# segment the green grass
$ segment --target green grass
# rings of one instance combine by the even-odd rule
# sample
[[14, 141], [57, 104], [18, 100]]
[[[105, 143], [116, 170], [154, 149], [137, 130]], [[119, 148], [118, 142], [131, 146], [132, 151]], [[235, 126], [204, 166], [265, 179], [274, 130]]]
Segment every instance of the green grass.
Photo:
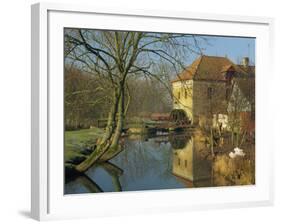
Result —
[[73, 131], [65, 131], [65, 152], [64, 156], [65, 160], [66, 161], [73, 158], [79, 156], [83, 156], [79, 153], [84, 147], [92, 143], [95, 143], [98, 138], [102, 136], [104, 132], [102, 129], [96, 128], [93, 128], [89, 129], [84, 129]]

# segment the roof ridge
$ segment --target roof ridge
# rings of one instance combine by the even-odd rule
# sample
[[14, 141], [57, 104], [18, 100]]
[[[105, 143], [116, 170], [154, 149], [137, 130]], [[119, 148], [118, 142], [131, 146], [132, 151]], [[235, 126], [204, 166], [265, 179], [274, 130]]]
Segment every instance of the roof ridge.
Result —
[[198, 65], [197, 65], [193, 76], [192, 78], [193, 80], [196, 75], [198, 70], [198, 69], [201, 64], [202, 60], [205, 55], [201, 55], [198, 59], [199, 60]]
[[208, 55], [201, 55], [207, 57], [220, 58], [224, 58], [229, 60], [228, 57], [222, 56]]
[[243, 70], [243, 69], [239, 67], [240, 66], [230, 60], [229, 58], [228, 60], [232, 65], [235, 69], [241, 72], [242, 70], [242, 73], [247, 74], [247, 72]]

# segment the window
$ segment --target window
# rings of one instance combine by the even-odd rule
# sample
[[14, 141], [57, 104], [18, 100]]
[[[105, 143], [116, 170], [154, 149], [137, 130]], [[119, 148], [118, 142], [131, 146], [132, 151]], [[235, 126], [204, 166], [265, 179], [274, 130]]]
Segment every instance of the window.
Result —
[[178, 99], [180, 99], [180, 95], [181, 95], [179, 90], [178, 95]]
[[187, 99], [187, 90], [185, 90], [185, 99]]
[[231, 89], [227, 88], [226, 89], [225, 99], [228, 100], [230, 96], [230, 90]]
[[185, 160], [185, 168], [187, 168], [187, 160]]
[[178, 166], [180, 166], [180, 158], [178, 158]]
[[213, 88], [212, 87], [208, 87], [207, 93], [208, 99], [211, 99], [214, 92]]

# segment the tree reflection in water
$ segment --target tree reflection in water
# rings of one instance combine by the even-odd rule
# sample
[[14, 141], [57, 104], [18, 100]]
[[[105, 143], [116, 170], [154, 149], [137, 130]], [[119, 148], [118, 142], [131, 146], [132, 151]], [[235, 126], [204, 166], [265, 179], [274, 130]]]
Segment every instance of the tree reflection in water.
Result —
[[[233, 148], [229, 145], [227, 139], [223, 140], [224, 144], [215, 149], [216, 157], [212, 159], [207, 139], [202, 132], [196, 130], [191, 133], [172, 134], [159, 136], [130, 136], [124, 139], [124, 148], [119, 154], [108, 162], [98, 164], [92, 167], [86, 172], [85, 176], [81, 176], [67, 182], [64, 189], [66, 193], [110, 192], [123, 191], [149, 190], [168, 189], [192, 187], [205, 187], [229, 185], [254, 184], [254, 149], [254, 145], [247, 146], [246, 157], [241, 160], [233, 161], [229, 159], [228, 154]], [[226, 169], [226, 167], [231, 167], [231, 169]]]
[[[74, 177], [76, 178], [66, 180], [65, 191], [66, 194], [84, 193], [95, 193], [104, 192], [104, 191], [101, 186], [98, 185], [94, 180], [94, 178], [91, 178], [91, 172], [90, 175], [87, 173], [91, 171], [89, 171], [84, 174], [80, 176]], [[113, 188], [112, 192], [113, 191], [119, 192], [123, 190], [122, 189], [119, 179], [119, 177], [123, 174], [123, 170], [115, 165], [109, 162], [106, 162], [95, 165], [89, 170], [93, 169], [96, 170], [101, 168], [103, 170], [111, 177], [111, 181]]]

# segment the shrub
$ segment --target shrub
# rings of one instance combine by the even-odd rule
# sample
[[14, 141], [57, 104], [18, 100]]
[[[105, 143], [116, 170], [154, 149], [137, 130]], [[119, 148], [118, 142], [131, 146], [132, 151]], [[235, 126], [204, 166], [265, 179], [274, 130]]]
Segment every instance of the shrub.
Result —
[[230, 158], [229, 156], [225, 155], [220, 155], [215, 158], [213, 169], [214, 169], [214, 173], [220, 175], [233, 184], [238, 185], [245, 185], [254, 184], [255, 180], [254, 175], [255, 177], [254, 168], [254, 164], [251, 160], [241, 157]]

